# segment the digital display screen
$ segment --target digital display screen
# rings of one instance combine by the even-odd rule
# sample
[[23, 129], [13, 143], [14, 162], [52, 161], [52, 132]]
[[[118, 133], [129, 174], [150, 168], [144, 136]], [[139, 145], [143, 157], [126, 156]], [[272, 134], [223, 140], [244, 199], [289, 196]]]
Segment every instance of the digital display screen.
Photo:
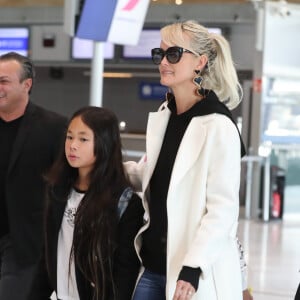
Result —
[[[85, 59], [92, 59], [93, 57], [94, 46], [92, 40], [82, 39], [75, 37], [72, 40], [71, 58], [80, 60], [80, 59], [84, 60]], [[104, 50], [103, 48], [104, 54], [104, 59], [113, 59], [114, 57], [114, 44], [108, 42], [104, 42]]]
[[[161, 39], [160, 33], [160, 29], [144, 29], [141, 33], [138, 44], [134, 46], [125, 45], [123, 48], [123, 58], [148, 59], [152, 58], [151, 57], [151, 49], [153, 48], [160, 47]], [[217, 28], [208, 28], [209, 31], [214, 33], [221, 34], [222, 34], [222, 32], [221, 28], [215, 27]]]
[[141, 33], [138, 44], [134, 46], [125, 45], [123, 48], [123, 57], [126, 58], [142, 58], [146, 59], [151, 58], [151, 49], [160, 46], [161, 39], [160, 34], [160, 30], [158, 29], [143, 29]]
[[16, 52], [22, 55], [27, 56], [28, 56], [29, 50], [29, 28], [23, 27], [7, 27], [3, 28], [4, 27], [0, 28], [0, 55], [2, 55], [8, 52]]

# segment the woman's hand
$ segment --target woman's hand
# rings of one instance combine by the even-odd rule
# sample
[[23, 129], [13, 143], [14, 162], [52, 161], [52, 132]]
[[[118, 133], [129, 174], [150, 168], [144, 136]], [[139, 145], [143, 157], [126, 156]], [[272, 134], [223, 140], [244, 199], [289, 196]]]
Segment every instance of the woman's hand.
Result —
[[247, 289], [243, 291], [243, 300], [253, 300], [253, 297], [250, 292], [249, 289]]
[[175, 293], [173, 299], [174, 300], [190, 300], [193, 296], [195, 294], [195, 290], [193, 286], [188, 282], [182, 280], [178, 280], [177, 283]]

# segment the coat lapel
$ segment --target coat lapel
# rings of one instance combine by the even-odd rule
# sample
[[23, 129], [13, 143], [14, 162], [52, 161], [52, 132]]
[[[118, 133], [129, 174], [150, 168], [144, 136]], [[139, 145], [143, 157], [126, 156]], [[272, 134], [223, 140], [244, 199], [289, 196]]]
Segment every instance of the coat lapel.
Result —
[[31, 127], [33, 115], [35, 108], [33, 104], [29, 103], [27, 107], [19, 128], [13, 147], [11, 156], [8, 170], [8, 174], [9, 174], [13, 167], [20, 153], [24, 143], [25, 142]]
[[146, 165], [147, 163], [147, 168], [146, 168], [143, 180], [143, 190], [145, 191], [148, 185], [154, 169], [158, 158], [164, 137], [170, 115], [170, 112], [167, 108], [161, 111], [155, 112], [149, 114], [147, 130], [146, 146], [147, 160]]
[[184, 135], [179, 148], [177, 154], [174, 164], [170, 185], [176, 185], [185, 175], [188, 171], [194, 164], [200, 153], [204, 143], [207, 134], [206, 127], [202, 123], [202, 121], [198, 118], [193, 118], [190, 123]]

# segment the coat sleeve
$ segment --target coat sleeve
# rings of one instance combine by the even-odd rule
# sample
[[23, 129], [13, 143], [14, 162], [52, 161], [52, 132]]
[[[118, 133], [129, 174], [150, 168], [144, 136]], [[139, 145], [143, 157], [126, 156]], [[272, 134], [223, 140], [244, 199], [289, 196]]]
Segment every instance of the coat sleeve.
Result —
[[143, 223], [143, 217], [144, 211], [141, 199], [134, 193], [125, 211], [120, 220], [118, 228], [118, 246], [116, 251], [114, 273], [117, 290], [117, 300], [130, 300], [137, 280], [139, 270], [141, 265], [134, 247], [134, 239]]
[[124, 164], [125, 171], [135, 191], [140, 192], [142, 191], [142, 184], [144, 168], [147, 157], [146, 154], [140, 159], [140, 161], [139, 162], [131, 161], [124, 162], [123, 166]]
[[43, 251], [43, 253], [39, 259], [37, 269], [35, 273], [33, 283], [31, 287], [30, 292], [28, 299], [35, 300], [50, 300], [51, 294], [53, 293], [54, 289], [51, 287], [46, 267], [45, 256], [45, 251]]
[[206, 273], [225, 251], [229, 245], [236, 248], [232, 250], [238, 253], [235, 241], [239, 208], [239, 193], [240, 171], [240, 139], [236, 128], [232, 122], [224, 116], [218, 115], [208, 129], [208, 136], [203, 151], [206, 151], [206, 158], [207, 170], [205, 186], [206, 186], [205, 201], [205, 212], [200, 221], [192, 242], [184, 258], [183, 265], [193, 267], [200, 267], [203, 273], [202, 274], [205, 278]]
[[[52, 208], [53, 210], [50, 194], [50, 190], [46, 188], [45, 199], [44, 218], [43, 222], [44, 234], [44, 239], [43, 250], [39, 259], [37, 267], [32, 286], [30, 292], [30, 297], [27, 299], [34, 300], [50, 300], [51, 295], [54, 291], [53, 281], [51, 281], [47, 267], [47, 253], [52, 252], [54, 256], [57, 252], [52, 249], [47, 249], [49, 242], [48, 238], [50, 230], [55, 230], [52, 221], [51, 223]], [[51, 231], [51, 235], [53, 235]]]

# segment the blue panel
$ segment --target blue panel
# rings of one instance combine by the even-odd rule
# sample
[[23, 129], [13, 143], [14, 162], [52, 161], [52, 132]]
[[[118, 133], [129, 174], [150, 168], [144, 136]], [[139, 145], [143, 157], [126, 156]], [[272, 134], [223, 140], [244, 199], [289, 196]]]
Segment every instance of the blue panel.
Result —
[[106, 41], [108, 36], [109, 31], [112, 20], [116, 6], [118, 0], [85, 0], [84, 6], [81, 14], [76, 35], [76, 36], [80, 38], [93, 40], [98, 41]]
[[168, 88], [158, 83], [150, 82], [141, 82], [139, 85], [139, 95], [140, 99], [145, 100], [158, 100], [162, 101], [165, 99], [165, 95], [168, 90]]
[[27, 50], [28, 48], [28, 39], [27, 37], [21, 38], [23, 37], [19, 37], [17, 38], [1, 38], [0, 43], [0, 49], [3, 50], [17, 51], [20, 50]]

